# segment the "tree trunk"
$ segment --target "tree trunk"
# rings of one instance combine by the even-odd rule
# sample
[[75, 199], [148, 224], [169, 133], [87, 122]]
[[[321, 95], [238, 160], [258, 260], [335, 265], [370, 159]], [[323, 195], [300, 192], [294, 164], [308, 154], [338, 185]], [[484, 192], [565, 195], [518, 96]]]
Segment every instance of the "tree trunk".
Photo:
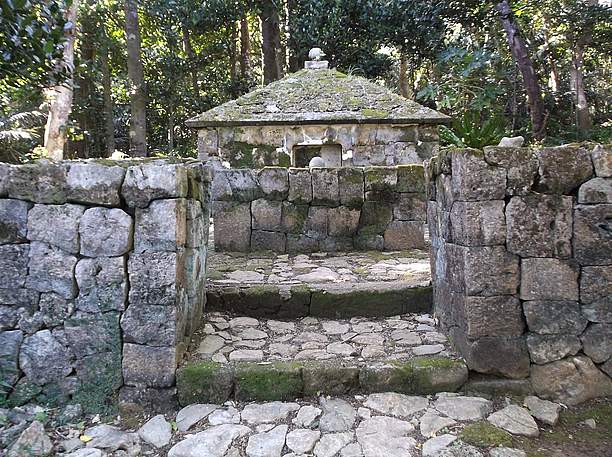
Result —
[[410, 99], [414, 99], [413, 78], [410, 70], [409, 69], [409, 64], [407, 56], [403, 52], [400, 57], [399, 79], [399, 83], [400, 93], [403, 97]]
[[230, 74], [230, 80], [232, 84], [232, 92], [234, 96], [238, 95], [235, 93], [236, 89], [237, 75], [238, 57], [237, 53], [238, 53], [237, 45], [238, 35], [237, 23], [232, 21], [229, 25], [230, 29], [230, 43], [229, 52]]
[[170, 106], [168, 114], [168, 129], [167, 133], [168, 139], [168, 153], [171, 154], [174, 148], [174, 129], [175, 125], [174, 116], [174, 110], [172, 106]]
[[248, 80], [250, 77], [250, 55], [251, 47], [248, 20], [246, 15], [241, 18], [240, 23], [240, 75], [243, 80]]
[[279, 58], [281, 50], [280, 39], [279, 16], [271, 0], [264, 0], [260, 17], [261, 21], [262, 33], [263, 72], [264, 80], [264, 84], [280, 79], [283, 73], [282, 64]]
[[[101, 58], [102, 82], [103, 87], [104, 113], [104, 124], [106, 152], [106, 156], [110, 157], [115, 151], [114, 120], [113, 107], [113, 103], [111, 91], [111, 76], [109, 62], [108, 42], [105, 42], [102, 47]], [[106, 34], [104, 34], [104, 40], [107, 40]]]
[[128, 77], [131, 110], [130, 129], [129, 133], [130, 145], [130, 156], [137, 157], [144, 157], [147, 155], [146, 136], [146, 95], [143, 66], [141, 56], [141, 43], [138, 19], [138, 0], [125, 0], [125, 29], [127, 44], [127, 55]]
[[191, 69], [192, 89], [195, 97], [199, 97], [199, 92], [198, 79], [197, 68], [195, 60], [195, 53], [193, 50], [191, 43], [191, 39], [189, 30], [183, 23], [182, 28], [182, 33], [183, 45], [184, 51], [188, 58]]
[[73, 26], [65, 28], [65, 40], [61, 68], [68, 73], [68, 77], [63, 84], [50, 88], [45, 91], [49, 102], [49, 112], [45, 129], [44, 138], [44, 147], [49, 158], [56, 160], [62, 160], [66, 141], [68, 121], [72, 106], [74, 80], [73, 82], [74, 66], [74, 49], [76, 30], [76, 22], [79, 0], [74, 0], [66, 13], [66, 21]]
[[503, 0], [497, 4], [496, 9], [500, 12], [502, 25], [506, 33], [511, 53], [521, 72], [528, 98], [533, 135], [538, 140], [543, 139], [545, 135], [546, 121], [546, 115], [540, 85], [525, 43], [515, 20], [508, 0]]

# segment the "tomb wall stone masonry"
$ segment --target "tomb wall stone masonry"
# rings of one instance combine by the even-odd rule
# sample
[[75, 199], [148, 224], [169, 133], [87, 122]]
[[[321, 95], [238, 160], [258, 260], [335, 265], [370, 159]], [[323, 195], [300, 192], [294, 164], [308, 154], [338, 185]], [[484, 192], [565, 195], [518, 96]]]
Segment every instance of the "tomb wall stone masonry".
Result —
[[108, 160], [48, 162], [14, 166], [0, 163], [0, 371], [1, 377], [0, 392], [9, 404], [18, 405], [31, 401], [60, 404], [73, 400], [95, 411], [110, 404], [119, 396], [124, 405], [143, 405], [150, 401], [160, 404], [173, 402], [175, 397], [175, 371], [201, 315], [205, 299], [204, 280], [209, 214], [211, 171], [200, 162], [145, 159], [113, 162]]
[[459, 352], [465, 357], [471, 370], [511, 378], [530, 378], [536, 393], [542, 397], [578, 402], [600, 395], [612, 394], [612, 169], [612, 148], [608, 146], [586, 144], [536, 149], [487, 147], [482, 151], [468, 149], [446, 150], [426, 164], [428, 222], [431, 239], [431, 261], [435, 311]]

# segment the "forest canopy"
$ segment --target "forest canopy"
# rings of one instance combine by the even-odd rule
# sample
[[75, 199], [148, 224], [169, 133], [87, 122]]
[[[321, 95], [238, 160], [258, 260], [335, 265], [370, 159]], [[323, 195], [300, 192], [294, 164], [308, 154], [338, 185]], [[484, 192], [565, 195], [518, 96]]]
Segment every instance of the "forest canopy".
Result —
[[322, 47], [332, 67], [344, 72], [365, 76], [413, 100], [451, 116], [455, 121], [441, 132], [444, 143], [477, 147], [497, 143], [502, 136], [524, 135], [531, 143], [556, 144], [587, 140], [610, 142], [612, 131], [612, 3], [608, 0], [505, 0], [501, 1], [435, 0], [0, 0], [0, 161], [20, 162], [43, 156], [72, 158], [107, 157], [117, 151], [130, 156], [195, 155], [195, 134], [185, 126], [186, 119], [302, 68], [310, 47]]

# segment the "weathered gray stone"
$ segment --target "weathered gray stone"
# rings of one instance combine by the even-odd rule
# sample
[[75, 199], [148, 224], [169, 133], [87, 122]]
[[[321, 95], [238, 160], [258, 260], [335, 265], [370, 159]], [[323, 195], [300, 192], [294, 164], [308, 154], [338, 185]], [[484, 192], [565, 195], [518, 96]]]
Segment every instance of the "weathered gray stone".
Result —
[[28, 274], [26, 278], [26, 284], [28, 288], [36, 290], [40, 292], [54, 292], [66, 299], [71, 299], [75, 297], [77, 293], [76, 283], [74, 279], [74, 272], [77, 259], [75, 256], [68, 254], [57, 247], [39, 242], [31, 242], [29, 252]]
[[0, 305], [0, 331], [9, 330], [15, 328], [21, 316], [21, 311], [17, 308], [12, 306]]
[[54, 163], [47, 160], [40, 160], [35, 163], [11, 167], [10, 176], [5, 183], [6, 194], [11, 198], [30, 201], [38, 203], [55, 204], [61, 204], [66, 202], [66, 168], [60, 164]]
[[585, 316], [581, 311], [580, 305], [575, 301], [538, 301], [527, 301], [523, 303], [523, 308], [528, 327], [530, 331], [543, 335], [561, 334], [576, 335], [580, 335], [586, 327], [588, 322]]
[[186, 214], [187, 207], [185, 199], [168, 199], [164, 200], [157, 200], [150, 203], [148, 207], [143, 209], [139, 208], [136, 211], [134, 241], [134, 251], [138, 253], [146, 252], [169, 251], [175, 251], [185, 246], [186, 240], [186, 223], [187, 219]]
[[534, 396], [527, 396], [524, 401], [524, 405], [528, 408], [532, 416], [544, 423], [553, 426], [557, 423], [561, 406], [560, 404], [540, 399]]
[[60, 248], [70, 253], [75, 254], [79, 253], [79, 222], [85, 210], [84, 206], [68, 204], [62, 205], [45, 205], [37, 204], [28, 212], [28, 239], [32, 241], [40, 241]]
[[126, 173], [125, 179], [122, 185], [121, 192], [128, 206], [142, 208], [146, 207], [151, 201], [159, 199], [186, 197], [188, 192], [188, 185], [187, 172], [183, 164], [171, 164], [160, 161], [152, 161], [129, 167]]
[[521, 264], [521, 273], [520, 296], [521, 300], [568, 300], [577, 301], [579, 296], [578, 287], [578, 269], [571, 264], [558, 259], [544, 258], [534, 258], [530, 259], [522, 259]]
[[308, 214], [309, 208], [307, 205], [299, 205], [284, 201], [282, 204], [281, 228], [283, 232], [294, 234], [299, 234], [302, 232]]
[[36, 457], [49, 455], [53, 448], [53, 444], [45, 432], [43, 424], [35, 419], [30, 426], [23, 431], [15, 442], [8, 451], [7, 457], [20, 457], [27, 456]]
[[[114, 208], [104, 208], [98, 207], [86, 210], [81, 219], [79, 227], [80, 243], [80, 253], [85, 256], [90, 257], [98, 257], [102, 256], [109, 257], [120, 256], [128, 252], [131, 248], [133, 228], [133, 222], [131, 216], [120, 209]], [[155, 226], [151, 229], [157, 229]]]
[[219, 405], [207, 404], [192, 404], [183, 408], [177, 413], [176, 420], [177, 430], [184, 433], [188, 431], [193, 426], [208, 416], [214, 411], [218, 409]]
[[289, 191], [289, 183], [288, 172], [286, 168], [276, 167], [266, 167], [259, 171], [258, 178], [261, 189], [266, 199], [279, 200], [283, 200], [287, 198]]
[[13, 243], [20, 243], [26, 241], [27, 227], [27, 216], [30, 205], [26, 202], [20, 200], [10, 199], [0, 199], [0, 244]]
[[288, 427], [287, 425], [278, 425], [269, 431], [256, 434], [249, 437], [246, 449], [246, 453], [248, 457], [280, 457], [285, 444], [285, 438], [287, 433]]
[[252, 202], [251, 209], [252, 221], [251, 225], [253, 230], [281, 231], [282, 207], [282, 203], [279, 201], [271, 201], [264, 199], [259, 199]]
[[287, 237], [284, 233], [269, 231], [257, 230], [253, 230], [251, 234], [251, 251], [262, 251], [269, 250], [280, 253], [285, 252], [286, 248]]
[[130, 280], [129, 298], [130, 304], [135, 303], [158, 305], [176, 305], [181, 298], [177, 291], [183, 286], [184, 275], [180, 264], [182, 256], [172, 252], [153, 252], [154, 253], [131, 254], [128, 261], [128, 273]]
[[438, 397], [433, 406], [438, 411], [446, 416], [456, 420], [467, 421], [475, 421], [483, 419], [493, 408], [492, 402], [483, 398], [477, 397], [455, 396], [449, 396], [443, 395]]
[[453, 196], [456, 200], [461, 201], [501, 200], [505, 197], [506, 181], [506, 170], [500, 167], [496, 167], [489, 165], [485, 162], [484, 157], [480, 151], [466, 149], [454, 151], [451, 158], [452, 162], [452, 180]]
[[397, 168], [397, 191], [401, 192], [425, 194], [425, 177], [423, 165], [413, 164], [408, 165], [399, 165]]
[[359, 168], [346, 167], [338, 168], [339, 190], [340, 204], [350, 207], [357, 208], [362, 206], [364, 199], [364, 182], [363, 169]]
[[515, 405], [510, 405], [494, 413], [487, 417], [487, 420], [494, 425], [507, 431], [514, 435], [518, 435], [532, 437], [537, 437], [539, 434], [539, 429], [535, 421], [526, 409]]
[[507, 242], [508, 250], [523, 257], [548, 257], [567, 258], [571, 256], [572, 216], [572, 198], [554, 195], [530, 195], [525, 197], [513, 197], [506, 208], [507, 228]]
[[591, 153], [595, 171], [596, 175], [600, 177], [612, 177], [612, 151], [608, 145], [596, 145]]
[[384, 233], [384, 246], [386, 250], [398, 250], [421, 249], [425, 249], [424, 230], [424, 223], [419, 221], [401, 221], [397, 220], [391, 222], [386, 229]]
[[319, 428], [323, 433], [334, 432], [343, 432], [351, 429], [356, 419], [356, 409], [344, 400], [337, 398], [327, 399], [324, 397], [320, 397], [320, 404], [324, 414], [320, 417]]
[[129, 305], [121, 319], [121, 327], [123, 330], [123, 338], [126, 342], [152, 346], [172, 346], [179, 343], [179, 336], [177, 327], [178, 311], [174, 306], [142, 305], [137, 303]]
[[498, 447], [500, 448], [495, 448], [491, 449], [490, 453], [490, 457], [527, 457], [527, 454], [522, 450], [503, 447]]
[[92, 440], [88, 442], [87, 446], [93, 448], [97, 448], [111, 452], [116, 451], [120, 449], [125, 450], [133, 448], [139, 441], [138, 435], [135, 433], [127, 433], [116, 427], [105, 424], [101, 424], [85, 429], [86, 430], [82, 433], [92, 438]]
[[438, 456], [441, 451], [446, 448], [456, 440], [457, 440], [457, 436], [449, 434], [444, 434], [439, 436], [431, 438], [424, 443], [422, 449], [422, 456], [427, 457]]
[[23, 333], [19, 330], [14, 330], [12, 331], [0, 331], [0, 371], [2, 372], [3, 380], [12, 385], [19, 379], [19, 369], [18, 360], [23, 338]]
[[345, 236], [349, 237], [355, 234], [359, 225], [360, 211], [357, 209], [351, 209], [346, 206], [341, 206], [329, 209], [327, 213], [328, 219], [328, 233], [332, 236]]
[[115, 166], [110, 166], [94, 162], [75, 162], [67, 164], [68, 170], [66, 180], [66, 194], [69, 201], [96, 205], [119, 206], [121, 202], [120, 197], [120, 191], [126, 172], [125, 167]]
[[14, 167], [8, 164], [9, 163], [0, 162], [0, 197], [3, 198], [8, 195], [8, 183], [11, 169]]
[[483, 457], [483, 454], [475, 447], [467, 444], [460, 441], [457, 441], [450, 446], [446, 448], [441, 450], [436, 457]]
[[3, 289], [12, 289], [21, 287], [25, 284], [25, 280], [28, 270], [29, 246], [25, 244], [18, 245], [0, 245], [0, 284]]
[[510, 296], [495, 296], [493, 297], [467, 297], [465, 303], [465, 319], [467, 327], [467, 333], [469, 338], [474, 339], [487, 336], [493, 337], [514, 336], [519, 336], [523, 334], [524, 326], [520, 301], [516, 297]]
[[582, 305], [582, 312], [591, 322], [601, 322], [612, 323], [612, 268], [608, 266], [582, 267], [580, 279], [580, 297]]
[[426, 203], [424, 194], [414, 194], [402, 193], [398, 195], [397, 201], [393, 207], [394, 220], [403, 220], [420, 221], [425, 222], [426, 218]]
[[545, 365], [534, 365], [531, 372], [532, 382], [535, 391], [539, 397], [562, 402], [568, 405], [575, 405], [591, 399], [612, 394], [612, 380], [598, 369], [588, 357], [572, 357], [567, 359], [558, 361]]
[[415, 455], [416, 451], [416, 440], [409, 436], [414, 432], [414, 427], [411, 423], [394, 418], [379, 416], [362, 421], [359, 425], [356, 431], [358, 441], [362, 448], [365, 457], [387, 456], [390, 457], [402, 457], [408, 455]]
[[252, 430], [244, 425], [228, 424], [224, 424], [210, 427], [203, 431], [190, 436], [186, 439], [178, 443], [171, 448], [168, 453], [168, 457], [199, 457], [203, 455], [213, 457], [223, 457], [231, 445], [235, 440], [245, 436]]
[[224, 169], [216, 170], [215, 175], [213, 181], [211, 185], [211, 195], [213, 201], [231, 201], [233, 196], [232, 190], [226, 169], [222, 168]]
[[308, 211], [308, 215], [304, 225], [304, 234], [310, 238], [318, 240], [322, 240], [327, 236], [328, 230], [328, 214], [329, 208], [323, 207], [311, 206]]
[[40, 297], [39, 306], [44, 324], [48, 327], [54, 327], [60, 325], [71, 316], [74, 310], [74, 304], [72, 301], [68, 301], [56, 294], [52, 293], [42, 293]]
[[289, 170], [289, 186], [288, 201], [300, 204], [306, 204], [312, 202], [312, 180], [310, 170], [306, 169], [299, 169], [293, 168]]
[[502, 147], [493, 147], [484, 147], [485, 159], [489, 164], [504, 167], [507, 175], [506, 193], [509, 195], [525, 195], [530, 189], [534, 182], [538, 168], [538, 162], [534, 153], [528, 148]]
[[418, 412], [426, 409], [430, 402], [424, 397], [409, 396], [398, 393], [376, 393], [368, 396], [364, 405], [383, 414], [403, 418], [407, 418]]
[[314, 455], [317, 457], [332, 457], [334, 456], [354, 439], [354, 432], [350, 432], [332, 433], [324, 434], [314, 448]]
[[41, 385], [51, 382], [58, 381], [66, 377], [72, 372], [71, 357], [70, 352], [55, 339], [49, 330], [41, 330], [35, 334], [24, 339], [19, 354], [19, 366], [31, 382]]
[[367, 167], [364, 171], [365, 189], [369, 196], [368, 200], [379, 201], [394, 201], [397, 190], [397, 169], [393, 167]]
[[581, 186], [578, 193], [578, 203], [590, 204], [607, 203], [612, 203], [612, 178], [595, 178], [588, 181]]
[[[467, 250], [463, 247], [463, 264], [465, 271], [465, 290], [468, 296], [488, 296], [507, 295], [515, 293], [518, 285], [518, 258], [506, 251], [504, 247], [495, 247], [474, 247]], [[463, 267], [459, 263], [458, 268]]]
[[603, 363], [612, 357], [612, 324], [591, 324], [581, 337], [584, 353], [596, 363]]
[[79, 291], [76, 301], [76, 305], [79, 310], [89, 312], [124, 311], [127, 297], [127, 283], [126, 262], [124, 257], [102, 257], [93, 259], [82, 259], [76, 264], [75, 275]]
[[242, 412], [242, 420], [252, 424], [272, 423], [285, 420], [289, 414], [300, 409], [300, 405], [296, 403], [275, 401], [274, 402], [249, 404], [245, 406]]
[[138, 430], [138, 434], [143, 441], [157, 448], [165, 447], [169, 443], [172, 436], [172, 425], [166, 421], [163, 415], [157, 415], [149, 420]]
[[318, 408], [311, 405], [305, 405], [300, 408], [297, 414], [295, 419], [292, 421], [296, 426], [301, 427], [312, 428], [316, 421], [318, 417], [322, 414], [322, 409]]
[[233, 199], [236, 201], [245, 202], [249, 202], [259, 198], [262, 196], [262, 191], [256, 175], [254, 171], [249, 169], [230, 169], [225, 172], [232, 189]]
[[559, 360], [567, 356], [575, 355], [580, 350], [582, 346], [578, 337], [574, 335], [546, 335], [528, 334], [527, 339], [527, 344], [532, 362], [539, 364], [544, 364]]
[[251, 217], [250, 204], [229, 202], [213, 202], [213, 210], [215, 225], [215, 248], [220, 251], [236, 251], [241, 252], [248, 251], [250, 246], [251, 224]]
[[565, 145], [565, 146], [542, 148], [536, 151], [539, 163], [539, 182], [538, 186], [539, 190], [545, 193], [569, 194], [590, 178], [593, 174], [593, 166], [591, 160], [590, 153], [584, 147], [573, 145]]
[[[234, 423], [236, 424], [240, 423], [241, 417], [240, 411], [231, 406], [230, 406], [225, 409], [219, 409], [211, 413], [208, 419], [210, 424], [213, 425], [230, 424]], [[230, 388], [231, 391], [231, 385]]]
[[494, 201], [472, 202], [456, 202], [452, 207], [450, 214], [452, 242], [466, 246], [473, 246], [496, 245], [503, 244], [505, 240], [506, 222], [504, 214], [504, 201]]
[[425, 414], [419, 418], [419, 427], [421, 435], [425, 437], [430, 437], [434, 436], [441, 430], [452, 425], [456, 424], [456, 420], [449, 418], [440, 416], [433, 410], [428, 410]]
[[149, 347], [128, 343], [123, 344], [123, 377], [126, 384], [135, 386], [144, 385], [152, 387], [169, 387], [174, 385], [175, 375], [175, 370], [177, 365], [176, 350], [172, 347]]
[[321, 168], [311, 169], [313, 197], [312, 202], [314, 205], [327, 206], [336, 206], [340, 203], [339, 188], [339, 182], [337, 169]]
[[353, 238], [355, 248], [365, 251], [382, 251], [384, 248], [384, 237], [378, 234], [364, 233], [360, 233]]
[[77, 314], [69, 320], [65, 322], [64, 326], [66, 339], [75, 355], [80, 358], [95, 354], [106, 352], [119, 352], [121, 339], [119, 325], [119, 314], [110, 312], [102, 314], [89, 314], [81, 313]]
[[299, 455], [308, 453], [312, 451], [316, 443], [319, 439], [321, 435], [321, 432], [317, 430], [301, 429], [295, 429], [287, 434], [286, 439], [286, 443], [288, 448]]
[[612, 204], [601, 204], [597, 205], [579, 205], [574, 208], [574, 226], [573, 239], [574, 257], [583, 265], [604, 265], [609, 264], [612, 257], [612, 230], [610, 230], [610, 220], [612, 220]]
[[391, 204], [373, 201], [367, 201], [363, 204], [359, 226], [359, 233], [367, 235], [382, 234], [393, 220], [393, 212]]

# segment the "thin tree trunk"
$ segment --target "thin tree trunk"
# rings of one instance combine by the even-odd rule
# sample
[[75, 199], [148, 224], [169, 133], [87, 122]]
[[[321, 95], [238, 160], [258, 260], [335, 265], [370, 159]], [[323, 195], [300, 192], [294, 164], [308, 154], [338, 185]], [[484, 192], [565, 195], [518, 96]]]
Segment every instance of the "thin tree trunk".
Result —
[[94, 94], [95, 88], [94, 79], [94, 66], [96, 50], [94, 35], [98, 26], [94, 16], [89, 13], [89, 9], [93, 4], [93, 0], [87, 0], [87, 10], [80, 20], [79, 53], [79, 59], [80, 69], [76, 72], [77, 78], [77, 90], [75, 94], [78, 97], [80, 109], [79, 118], [79, 126], [83, 134], [82, 148], [80, 157], [86, 158], [98, 156], [99, 144], [96, 137], [96, 120], [97, 108]]
[[[106, 156], [110, 157], [115, 151], [114, 120], [113, 107], [113, 103], [111, 91], [111, 76], [109, 62], [108, 42], [105, 42], [102, 47], [101, 58], [102, 82], [103, 87], [104, 113]], [[106, 34], [104, 34], [104, 40], [107, 40]]]
[[279, 61], [280, 41], [279, 16], [271, 0], [264, 0], [262, 7], [261, 15], [262, 41], [263, 67], [264, 85], [281, 78], [282, 74], [282, 66]]
[[73, 81], [74, 67], [74, 48], [76, 32], [76, 23], [79, 0], [74, 0], [66, 13], [66, 19], [72, 26], [65, 29], [65, 36], [66, 40], [64, 44], [63, 57], [60, 67], [68, 73], [68, 77], [63, 84], [50, 88], [46, 91], [46, 95], [49, 101], [49, 112], [45, 129], [44, 138], [44, 147], [49, 158], [56, 160], [62, 160], [67, 136], [67, 127], [72, 106], [74, 79]]
[[147, 155], [146, 137], [146, 94], [144, 78], [144, 73], [141, 55], [141, 43], [138, 19], [138, 0], [125, 0], [125, 29], [127, 44], [127, 60], [131, 113], [129, 137], [130, 139], [130, 155], [144, 157]]
[[410, 99], [414, 99], [414, 92], [412, 84], [413, 82], [413, 78], [411, 72], [409, 68], [409, 64], [407, 56], [403, 52], [400, 56], [399, 81], [400, 94], [404, 97]]
[[545, 135], [546, 123], [546, 114], [539, 82], [534, 70], [533, 64], [524, 41], [520, 34], [520, 31], [512, 13], [509, 0], [503, 0], [497, 4], [496, 9], [500, 12], [502, 24], [506, 33], [509, 46], [513, 57], [521, 72], [528, 98], [533, 135], [538, 140], [543, 139]]
[[546, 17], [544, 17], [543, 37], [547, 52], [549, 64], [551, 68], [550, 75], [550, 85], [552, 92], [558, 92], [560, 86], [560, 82], [558, 70], [556, 62], [554, 48], [550, 41], [548, 29], [548, 22]]
[[235, 91], [237, 79], [238, 53], [237, 47], [238, 33], [237, 24], [234, 22], [230, 22], [230, 46], [229, 50], [230, 72], [230, 80], [232, 84], [232, 92]]
[[248, 80], [250, 77], [250, 57], [251, 47], [248, 21], [246, 15], [241, 18], [240, 23], [240, 75], [243, 80]]
[[192, 89], [195, 97], [199, 97], [199, 93], [198, 78], [197, 68], [195, 60], [195, 53], [193, 50], [191, 43], [191, 39], [189, 30], [183, 23], [182, 28], [182, 33], [183, 45], [184, 51], [188, 58], [191, 68]]
[[288, 60], [288, 72], [295, 72], [300, 69], [299, 54], [300, 49], [296, 49], [295, 41], [292, 37], [293, 34], [292, 19], [296, 17], [295, 15], [298, 14], [296, 0], [286, 0], [287, 28], [287, 34]]
[[170, 106], [168, 116], [168, 133], [167, 131], [168, 139], [168, 153], [172, 152], [174, 148], [174, 129], [175, 125], [174, 116], [174, 110], [172, 106]]

